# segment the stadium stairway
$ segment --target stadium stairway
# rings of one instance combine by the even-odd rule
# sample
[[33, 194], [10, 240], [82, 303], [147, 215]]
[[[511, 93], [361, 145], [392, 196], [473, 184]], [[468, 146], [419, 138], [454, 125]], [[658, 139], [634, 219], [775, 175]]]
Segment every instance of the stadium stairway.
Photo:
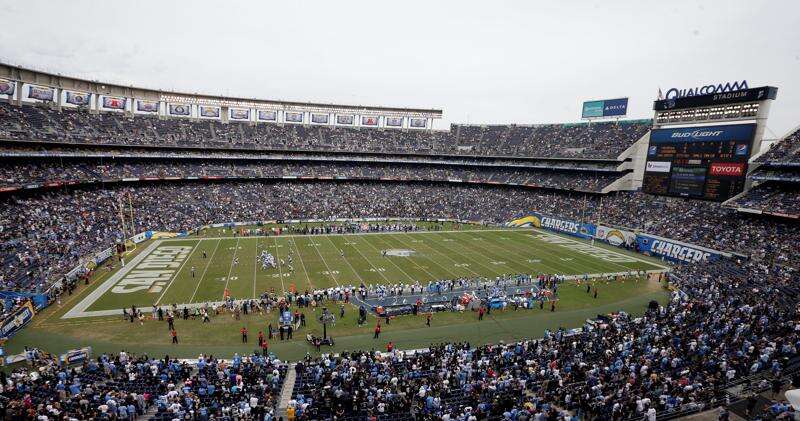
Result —
[[276, 419], [287, 419], [286, 412], [287, 408], [292, 396], [297, 375], [295, 368], [296, 364], [292, 363], [288, 366], [286, 378], [283, 384], [277, 406], [275, 415]]

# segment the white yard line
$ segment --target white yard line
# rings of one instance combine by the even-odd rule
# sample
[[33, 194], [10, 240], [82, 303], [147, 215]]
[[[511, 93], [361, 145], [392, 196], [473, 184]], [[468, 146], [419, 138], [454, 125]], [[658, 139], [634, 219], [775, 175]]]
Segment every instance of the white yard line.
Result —
[[[373, 270], [383, 277], [388, 283], [392, 283], [391, 282], [386, 276], [383, 272], [379, 271], [377, 267], [358, 249], [356, 245], [353, 245], [352, 248], [354, 248], [359, 255], [366, 260], [369, 265], [373, 268]], [[348, 263], [349, 265], [349, 260]]]
[[[237, 239], [236, 243], [234, 247], [234, 253], [229, 267], [229, 271], [227, 276], [226, 279], [226, 283], [224, 289], [224, 290], [228, 290], [228, 289], [230, 278], [234, 264], [233, 263], [234, 259], [235, 260], [237, 252], [238, 252], [239, 242], [241, 237], [237, 237]], [[223, 301], [225, 298], [224, 292], [223, 291]]]
[[[434, 275], [424, 267], [420, 265], [414, 260], [410, 256], [406, 256], [405, 259], [421, 270], [427, 273], [434, 280], [439, 278]], [[390, 248], [394, 248], [395, 247], [383, 238], [381, 237], [376, 237], [382, 242]], [[402, 243], [404, 248], [406, 243]], [[449, 272], [447, 269], [443, 268], [444, 270]], [[364, 240], [368, 243], [370, 241]], [[451, 275], [454, 274], [450, 271]]]
[[[275, 248], [275, 255], [276, 265], [278, 269], [281, 283], [282, 287], [282, 292], [285, 294], [286, 289], [283, 277], [282, 268], [279, 255], [278, 254], [278, 248], [277, 237], [273, 237]], [[255, 293], [255, 283], [254, 285], [254, 295]]]
[[202, 243], [202, 240], [196, 242], [193, 246], [192, 250], [187, 256], [178, 269], [173, 275], [168, 285], [164, 289], [161, 294], [156, 301], [156, 305], [159, 305], [162, 299], [168, 290], [175, 281], [182, 270], [185, 264], [190, 260], [192, 256], [198, 249], [198, 245]]
[[217, 243], [209, 258], [207, 263], [199, 279], [196, 287], [188, 303], [193, 303], [195, 297], [204, 278], [210, 264], [213, 260], [213, 258], [222, 240], [217, 240]]
[[[491, 267], [485, 265], [479, 261], [474, 259], [470, 259], [469, 257], [464, 254], [459, 252], [452, 248], [445, 245], [443, 240], [442, 242], [442, 248], [451, 251], [465, 259], [476, 264], [483, 267], [491, 272], [495, 272], [496, 275], [500, 275], [504, 273], [503, 272]], [[487, 256], [473, 251], [466, 250], [474, 255], [478, 255], [484, 258]], [[479, 273], [472, 270], [470, 266], [466, 267], [471, 271], [477, 276], [481, 276]], [[447, 257], [451, 260], [455, 262], [453, 259], [448, 256]], [[509, 267], [505, 263], [504, 266]], [[440, 252], [440, 254], [445, 255], [445, 254]]]
[[[314, 249], [320, 257], [321, 260], [327, 269], [328, 275], [333, 279], [337, 286], [341, 286], [332, 270], [324, 258], [316, 245], [318, 243], [311, 241], [313, 242], [308, 244]], [[358, 276], [358, 274], [355, 275]]]
[[[313, 283], [312, 283], [310, 278], [306, 267], [302, 258], [302, 256], [296, 243], [293, 239], [289, 239], [290, 244], [293, 245], [297, 253], [298, 259], [299, 260], [307, 279], [308, 284], [308, 288], [312, 290], [314, 289]], [[277, 242], [277, 238], [276, 236], [276, 240]]]
[[[398, 265], [391, 259], [387, 257], [383, 260], [387, 260], [393, 265], [407, 277], [408, 277], [409, 282], [414, 281], [418, 281], [420, 280], [416, 279], [410, 275]], [[378, 249], [368, 241], [364, 238], [364, 242], [374, 249], [377, 253], [381, 251]]]
[[[458, 278], [462, 277], [449, 268], [445, 266], [437, 261], [431, 258], [426, 256], [426, 258], [435, 264], [451, 274], [453, 278]], [[423, 241], [421, 244], [435, 252], [443, 256], [455, 264], [459, 264], [455, 260], [445, 255], [438, 250], [432, 247]], [[475, 275], [479, 276], [479, 274], [473, 270], [468, 266], [464, 266], [467, 270], [471, 272]], [[414, 248], [413, 244], [408, 248]], [[403, 244], [407, 244], [404, 241]]]
[[[362, 282], [360, 283], [364, 283], [363, 279], [358, 273], [352, 265], [347, 258], [343, 257], [340, 256], [340, 259], [344, 261], [350, 268], [356, 276]], [[331, 237], [331, 235], [327, 235], [325, 236], [329, 241], [336, 251], [342, 251], [332, 242]], [[336, 285], [339, 285], [338, 281]]]
[[[492, 247], [500, 250], [504, 253], [514, 254], [518, 256], [526, 262], [531, 256], [507, 248], [502, 245], [503, 241], [498, 238], [496, 243], [493, 243], [495, 239], [483, 237], [480, 237], [493, 244], [486, 244], [487, 247]], [[560, 258], [554, 253], [550, 252], [547, 247], [542, 247], [538, 252], [554, 260]], [[561, 273], [562, 270], [554, 266], [546, 264], [544, 260], [540, 258], [542, 266], [551, 270], [553, 274]], [[533, 265], [537, 263], [529, 263]], [[528, 239], [523, 237], [523, 239]], [[528, 266], [523, 264], [523, 266]]]

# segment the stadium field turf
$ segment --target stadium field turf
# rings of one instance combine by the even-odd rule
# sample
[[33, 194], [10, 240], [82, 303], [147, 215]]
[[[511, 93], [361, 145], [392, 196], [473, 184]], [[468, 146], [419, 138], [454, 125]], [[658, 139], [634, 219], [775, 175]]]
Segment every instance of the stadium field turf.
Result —
[[[9, 353], [31, 344], [54, 353], [90, 344], [96, 352], [125, 350], [194, 357], [201, 352], [212, 352], [223, 356], [255, 350], [258, 331], [266, 331], [267, 323], [277, 326], [277, 314], [252, 314], [235, 321], [229, 313], [214, 317], [209, 325], [197, 320], [175, 321], [181, 344], [172, 347], [165, 323], [149, 320], [151, 305], [193, 305], [222, 300], [226, 288], [234, 298], [253, 298], [268, 290], [280, 293], [294, 289], [301, 291], [344, 285], [405, 283], [478, 276], [492, 277], [512, 273], [604, 274], [641, 270], [663, 270], [667, 267], [657, 260], [611, 247], [534, 229], [447, 229], [440, 231], [330, 235], [291, 235], [231, 238], [230, 231], [207, 231], [196, 237], [155, 240], [140, 244], [127, 258], [125, 268], [100, 269], [90, 285], [47, 309], [6, 345]], [[432, 342], [466, 340], [476, 343], [540, 336], [545, 328], [577, 327], [587, 318], [614, 311], [642, 312], [650, 300], [665, 300], [666, 294], [658, 281], [643, 279], [620, 281], [592, 280], [599, 290], [597, 299], [586, 293], [586, 287], [572, 280], [561, 287], [555, 312], [545, 309], [495, 311], [480, 324], [475, 313], [435, 313], [432, 327], [427, 327], [422, 316], [400, 316], [384, 327], [381, 340], [372, 340], [375, 318], [370, 318], [365, 326], [356, 326], [356, 307], [345, 306], [345, 317], [328, 329], [338, 343], [332, 350], [384, 348], [390, 339], [400, 348], [424, 347]], [[321, 334], [321, 326], [310, 313], [308, 326], [297, 333], [292, 341], [270, 340], [270, 349], [282, 358], [300, 358], [312, 350], [303, 337], [307, 333]], [[122, 320], [122, 307], [139, 306], [149, 318], [142, 326]], [[277, 267], [264, 270], [256, 259], [264, 249], [277, 257]], [[248, 326], [251, 343], [242, 345], [238, 329]], [[384, 250], [409, 252], [396, 255], [382, 256]], [[337, 315], [339, 304], [328, 303]], [[293, 258], [290, 269], [288, 259], [290, 252]]]

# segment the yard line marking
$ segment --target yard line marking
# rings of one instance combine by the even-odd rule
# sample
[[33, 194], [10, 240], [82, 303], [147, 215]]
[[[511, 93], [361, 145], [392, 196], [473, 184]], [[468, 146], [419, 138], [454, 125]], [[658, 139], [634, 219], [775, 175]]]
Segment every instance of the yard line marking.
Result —
[[[475, 263], [487, 269], [491, 272], [495, 272], [495, 275], [499, 275], [504, 272], [499, 272], [494, 268], [485, 265], [477, 260], [468, 258], [468, 257], [452, 248], [445, 246], [443, 241], [441, 248], [451, 251], [460, 256], [464, 258], [471, 263]], [[463, 266], [472, 272], [477, 276], [482, 277], [479, 273], [475, 271], [469, 266]], [[459, 263], [453, 259], [443, 253], [439, 252], [441, 254], [445, 256], [455, 264]], [[484, 258], [487, 257], [479, 253], [471, 252], [471, 254], [477, 254]]]
[[[229, 272], [226, 278], [225, 290], [228, 290], [228, 288], [233, 266], [233, 261], [235, 260], [239, 245], [240, 237], [237, 237], [237, 239], [236, 243], [234, 247], [234, 254], [233, 254], [231, 263], [229, 267]], [[225, 298], [225, 294], [223, 291], [223, 301]]]
[[[383, 260], [387, 260], [403, 273], [406, 277], [407, 276], [409, 281], [420, 281], [414, 277], [411, 276], [404, 270], [391, 259], [387, 257], [387, 258]], [[361, 238], [363, 241], [371, 247], [377, 252], [379, 252], [379, 249], [378, 249], [368, 241], [367, 242], [366, 238]], [[381, 237], [377, 237], [375, 238], [379, 238]]]
[[[439, 254], [443, 256], [455, 264], [459, 264], [455, 260], [448, 256], [444, 254], [440, 251], [423, 242], [423, 244], [430, 249]], [[436, 260], [428, 258], [437, 265], [441, 267], [446, 271], [451, 273], [455, 278], [461, 277], [449, 269], [439, 263]], [[468, 266], [459, 266], [464, 267], [475, 275], [480, 277], [480, 274], [473, 270]]]
[[203, 241], [202, 239], [195, 243], [192, 250], [171, 278], [170, 282], [162, 292], [162, 293], [156, 301], [156, 305], [160, 304], [161, 300], [171, 286], [175, 281], [182, 270], [185, 264], [191, 259], [193, 254], [198, 250], [198, 245]]
[[217, 243], [204, 269], [202, 274], [198, 281], [197, 285], [189, 301], [189, 304], [193, 302], [199, 289], [199, 287], [203, 280], [213, 258], [222, 240], [217, 240]]
[[[513, 254], [518, 256], [523, 260], [514, 262], [526, 268], [527, 271], [536, 270], [527, 266], [532, 263], [525, 261], [529, 256], [507, 248], [502, 245], [503, 242], [495, 243], [491, 237], [479, 237], [484, 239], [483, 243], [487, 248], [491, 247], [495, 249], [500, 249], [500, 254], [504, 253]], [[561, 270], [553, 266], [541, 262], [544, 267], [552, 269], [554, 274], [561, 273]], [[546, 251], [546, 247], [538, 251], [551, 257], [556, 257]]]
[[378, 270], [378, 268], [374, 265], [372, 263], [357, 247], [357, 246], [353, 245], [352, 248], [353, 248], [360, 254], [375, 271], [376, 272], [380, 275], [389, 283], [391, 283], [384, 273]]
[[[285, 293], [286, 290], [283, 278], [281, 263], [280, 259], [278, 255], [278, 248], [277, 237], [273, 237], [275, 248], [276, 253], [274, 257], [275, 257], [277, 268], [278, 266], [279, 276], [281, 281], [282, 289], [282, 293], [286, 294]], [[254, 285], [254, 295], [255, 293], [255, 283]]]
[[314, 288], [305, 265], [298, 247], [296, 243], [293, 238], [292, 240], [291, 238], [287, 241], [289, 241], [291, 245], [293, 245], [297, 253], [298, 259], [300, 262], [307, 279], [308, 285], [309, 288], [313, 290]]
[[[328, 274], [334, 281], [337, 285], [337, 286], [341, 286], [335, 276], [333, 271], [332, 270], [329, 266], [316, 245], [317, 243], [312, 240], [313, 241], [309, 244], [313, 244], [312, 248], [314, 248], [321, 259], [323, 263], [327, 269]], [[357, 272], [355, 276], [358, 276]]]
[[[432, 280], [436, 280], [440, 278], [434, 275], [429, 271], [423, 267], [421, 266], [414, 260], [409, 256], [405, 256], [402, 258], [404, 258], [410, 262], [421, 270], [425, 272], [430, 276]], [[382, 237], [378, 236], [380, 237], [376, 237], [386, 245], [390, 247], [394, 247], [392, 245]], [[366, 241], [368, 244], [372, 244], [370, 243], [365, 238], [365, 243]], [[403, 245], [405, 245], [404, 242]]]
[[[358, 277], [362, 284], [364, 282], [363, 278], [359, 275], [347, 258], [339, 256], [343, 260], [344, 260], [346, 264], [350, 267], [354, 274]], [[334, 248], [335, 250], [340, 251], [340, 249], [332, 242], [331, 237], [333, 235], [327, 235], [324, 237], [326, 237]], [[337, 281], [337, 285], [339, 285], [338, 283]]]

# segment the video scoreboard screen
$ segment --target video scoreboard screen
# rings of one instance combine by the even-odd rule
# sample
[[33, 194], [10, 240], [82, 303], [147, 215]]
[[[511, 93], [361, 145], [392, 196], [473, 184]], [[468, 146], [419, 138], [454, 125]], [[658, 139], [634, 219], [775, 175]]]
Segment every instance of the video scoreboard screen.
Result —
[[644, 191], [651, 194], [699, 198], [718, 201], [723, 201], [743, 191], [756, 124], [738, 124], [700, 127], [690, 127], [652, 130], [650, 137], [643, 186]]

